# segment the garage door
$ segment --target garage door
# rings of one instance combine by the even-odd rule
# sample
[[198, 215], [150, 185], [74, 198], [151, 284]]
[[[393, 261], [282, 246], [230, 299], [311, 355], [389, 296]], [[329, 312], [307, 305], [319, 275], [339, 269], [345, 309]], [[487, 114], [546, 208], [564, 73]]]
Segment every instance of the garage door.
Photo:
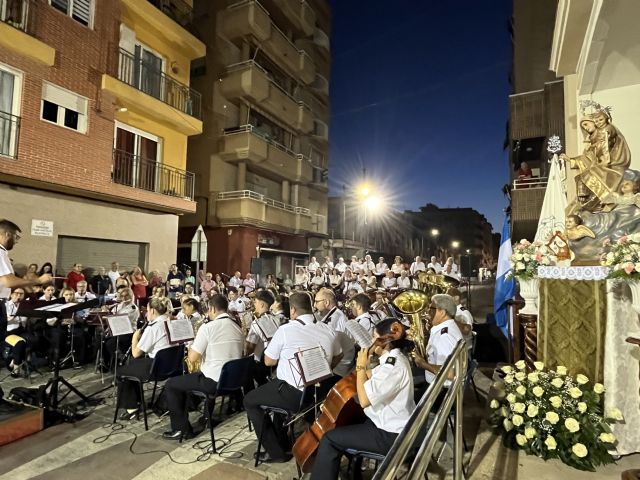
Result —
[[99, 266], [103, 266], [109, 271], [112, 261], [118, 261], [121, 269], [131, 271], [134, 266], [139, 265], [146, 273], [146, 261], [148, 244], [76, 237], [59, 236], [58, 240], [57, 269], [59, 273], [69, 273], [74, 263], [81, 263], [84, 268], [85, 275], [93, 275]]

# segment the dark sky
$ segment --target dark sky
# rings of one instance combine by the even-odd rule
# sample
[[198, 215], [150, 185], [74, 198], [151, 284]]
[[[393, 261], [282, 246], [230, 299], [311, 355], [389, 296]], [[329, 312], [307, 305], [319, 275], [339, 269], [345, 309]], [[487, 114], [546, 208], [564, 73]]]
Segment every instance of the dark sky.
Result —
[[333, 8], [330, 149], [330, 194], [341, 194], [345, 182], [349, 193], [362, 176], [363, 165], [372, 182], [385, 184], [384, 190], [397, 209], [414, 209], [429, 202], [444, 207], [473, 207], [485, 215], [497, 231], [501, 229], [506, 202], [501, 192], [502, 185], [508, 181], [507, 155], [503, 148], [508, 107], [511, 48], [508, 27], [512, 0], [473, 1], [401, 0], [329, 0]]

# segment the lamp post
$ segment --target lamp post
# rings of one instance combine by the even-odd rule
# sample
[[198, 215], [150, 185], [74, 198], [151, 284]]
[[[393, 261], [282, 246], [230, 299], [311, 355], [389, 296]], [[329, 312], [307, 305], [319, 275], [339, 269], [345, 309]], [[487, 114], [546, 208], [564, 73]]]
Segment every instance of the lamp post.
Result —
[[440, 231], [436, 228], [432, 228], [430, 234], [431, 232], [431, 237], [433, 238], [434, 250], [434, 256], [436, 256], [436, 260], [438, 261], [439, 259], [439, 255], [437, 238], [438, 238]]
[[471, 254], [471, 249], [466, 249], [467, 259], [467, 272], [468, 270], [467, 281], [468, 286], [467, 289], [467, 309], [470, 310], [471, 308], [471, 271], [472, 267]]
[[[456, 253], [460, 247], [460, 241], [454, 240], [451, 243], [451, 247], [453, 251], [454, 252], [452, 256], [455, 262], [456, 257]], [[460, 265], [460, 256], [459, 256], [457, 264]]]

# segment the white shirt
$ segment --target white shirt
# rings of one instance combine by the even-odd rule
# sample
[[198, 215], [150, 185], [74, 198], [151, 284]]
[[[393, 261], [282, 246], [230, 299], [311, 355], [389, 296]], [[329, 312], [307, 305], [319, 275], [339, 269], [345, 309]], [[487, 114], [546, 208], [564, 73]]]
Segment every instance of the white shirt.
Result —
[[230, 287], [234, 287], [236, 288], [242, 285], [242, 279], [235, 276], [233, 277], [231, 277], [228, 283], [229, 288]]
[[364, 293], [364, 291], [361, 286], [357, 280], [352, 280], [344, 283], [343, 293], [346, 294], [347, 291], [351, 289], [355, 289], [358, 293]]
[[424, 262], [413, 262], [410, 267], [410, 271], [411, 275], [415, 275], [416, 272], [421, 271], [425, 271], [426, 269]]
[[140, 312], [136, 305], [131, 301], [123, 302], [116, 305], [113, 313], [118, 314], [127, 314], [132, 326], [135, 330], [137, 321], [140, 315]]
[[375, 274], [377, 275], [381, 275], [385, 274], [388, 270], [389, 269], [387, 264], [385, 263], [379, 263], [375, 265]]
[[19, 307], [19, 304], [12, 303], [14, 302], [10, 300], [5, 303], [7, 318], [7, 332], [13, 331], [26, 324], [27, 317], [20, 317], [15, 315]]
[[[14, 270], [8, 255], [8, 251], [0, 244], [0, 277], [7, 275], [14, 274]], [[11, 288], [2, 286], [0, 286], [0, 299], [9, 299], [11, 292]]]
[[398, 288], [407, 289], [411, 288], [411, 279], [408, 277], [401, 277], [397, 278], [397, 284]]
[[271, 359], [278, 360], [277, 371], [277, 378], [286, 382], [295, 388], [303, 389], [302, 377], [292, 366], [292, 362], [295, 366], [294, 354], [299, 351], [319, 346], [323, 349], [327, 361], [330, 365], [333, 358], [341, 353], [341, 349], [335, 334], [328, 325], [316, 322], [312, 314], [299, 315], [296, 320], [292, 320], [279, 328], [265, 350], [264, 354]]
[[337, 264], [336, 262], [335, 268], [340, 274], [344, 274], [347, 268], [347, 264], [343, 262], [338, 262]]
[[120, 271], [116, 271], [110, 270], [107, 274], [111, 281], [112, 287], [114, 290], [115, 292], [116, 286], [116, 280], [121, 276], [119, 272]]
[[347, 324], [348, 320], [345, 314], [338, 307], [334, 307], [322, 318], [321, 322], [331, 327], [334, 332], [342, 350], [343, 356], [339, 363], [334, 369], [335, 374], [343, 377], [348, 375], [351, 371], [353, 367], [355, 356], [355, 342], [351, 335], [347, 329]]
[[333, 269], [334, 267], [334, 265], [332, 261], [326, 261], [322, 264], [321, 268], [326, 269], [324, 270], [329, 271]]
[[394, 277], [384, 277], [381, 282], [383, 288], [393, 288], [397, 286], [397, 279]]
[[391, 271], [395, 274], [400, 274], [404, 269], [404, 265], [402, 264], [396, 264], [394, 263], [391, 267]]
[[[249, 329], [246, 339], [247, 342], [255, 345], [254, 352], [254, 359], [259, 362], [262, 360], [262, 356], [265, 348], [265, 342], [267, 345], [270, 341], [263, 339], [264, 335], [261, 331], [257, 324], [257, 322], [252, 320]], [[280, 317], [273, 315], [264, 313], [263, 316], [267, 316], [269, 318], [273, 321], [275, 325], [280, 326], [281, 322]]]
[[231, 312], [243, 313], [246, 309], [246, 306], [244, 301], [239, 298], [236, 298], [238, 299], [231, 301], [231, 299], [228, 303], [228, 310]]
[[350, 263], [350, 267], [353, 273], [356, 274], [361, 273], [364, 269], [364, 264], [357, 261], [353, 261]]
[[364, 383], [364, 388], [371, 405], [365, 408], [364, 412], [378, 428], [391, 433], [400, 433], [405, 426], [415, 408], [413, 385], [413, 379], [409, 362], [399, 349], [393, 349], [389, 352], [385, 352], [380, 358], [380, 364], [372, 370], [372, 377]]
[[241, 328], [230, 318], [228, 314], [223, 313], [211, 321], [201, 326], [191, 347], [195, 351], [203, 355], [203, 360], [201, 366], [201, 371], [206, 377], [218, 382], [222, 368], [227, 361], [241, 358], [243, 354], [244, 338]]
[[438, 262], [434, 263], [430, 262], [427, 266], [427, 268], [432, 268], [436, 273], [440, 273], [442, 270], [442, 265]]
[[372, 318], [371, 314], [368, 312], [366, 312], [356, 317], [355, 321], [365, 328], [369, 333], [369, 334], [373, 335], [374, 328], [376, 323], [376, 319]]
[[312, 278], [311, 283], [317, 286], [321, 286], [325, 284], [326, 283], [326, 279], [325, 275], [321, 274], [322, 275], [316, 275]]
[[316, 261], [314, 262], [310, 262], [308, 265], [308, 271], [313, 272], [320, 268], [320, 264]]
[[97, 296], [87, 290], [83, 295], [81, 295], [77, 292], [76, 291], [74, 295], [75, 301], [79, 303], [91, 300], [94, 300]]
[[334, 306], [319, 322], [329, 325], [334, 331], [346, 332], [346, 324], [348, 320], [344, 312]]
[[[471, 312], [461, 305], [458, 305], [457, 308], [455, 319], [459, 323], [468, 325], [473, 326], [474, 320]], [[473, 333], [471, 332], [467, 335], [462, 334], [467, 344], [467, 348], [471, 349], [473, 340]]]
[[138, 342], [138, 348], [149, 355], [149, 357], [154, 358], [158, 351], [171, 347], [168, 340], [164, 323], [169, 320], [165, 315], [161, 315], [152, 322], [148, 324]]
[[[458, 341], [464, 338], [461, 332], [453, 319], [449, 319], [431, 328], [428, 342], [426, 347], [427, 361], [433, 365], [443, 365], [447, 358], [453, 351]], [[432, 383], [435, 379], [436, 375], [429, 371], [425, 370], [425, 378], [428, 383]], [[452, 381], [448, 380], [445, 383], [445, 387], [449, 387]]]

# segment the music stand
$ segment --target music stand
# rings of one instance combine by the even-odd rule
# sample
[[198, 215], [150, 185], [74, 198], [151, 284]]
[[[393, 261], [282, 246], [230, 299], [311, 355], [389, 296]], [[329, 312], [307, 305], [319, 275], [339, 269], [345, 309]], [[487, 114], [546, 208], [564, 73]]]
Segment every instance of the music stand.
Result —
[[[59, 335], [53, 350], [54, 354], [53, 363], [54, 367], [53, 372], [53, 376], [47, 383], [45, 387], [45, 392], [47, 392], [48, 404], [51, 409], [58, 410], [59, 403], [71, 393], [74, 393], [81, 401], [86, 403], [90, 400], [89, 397], [83, 394], [68, 381], [60, 375], [60, 366], [61, 364], [59, 356], [61, 347], [62, 335]], [[98, 306], [99, 300], [95, 299], [73, 305], [63, 309], [55, 311], [47, 310], [39, 310], [44, 307], [51, 307], [56, 305], [65, 303], [64, 299], [60, 298], [52, 301], [38, 301], [27, 304], [21, 303], [16, 315], [34, 318], [39, 318], [43, 319], [66, 316], [78, 311]], [[70, 391], [60, 398], [58, 396], [60, 388], [60, 384], [68, 388]]]

